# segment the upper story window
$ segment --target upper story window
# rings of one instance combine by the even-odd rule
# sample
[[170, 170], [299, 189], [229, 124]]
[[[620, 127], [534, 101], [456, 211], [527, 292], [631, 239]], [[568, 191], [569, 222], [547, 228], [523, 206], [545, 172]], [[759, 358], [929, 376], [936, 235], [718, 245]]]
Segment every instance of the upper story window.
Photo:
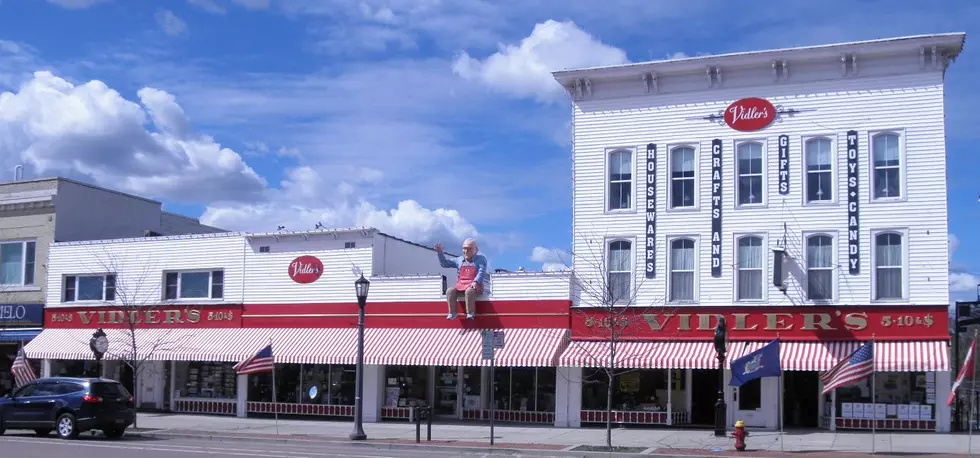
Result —
[[345, 242], [345, 249], [352, 249], [356, 247], [356, 242], [350, 241], [349, 242]]
[[270, 247], [268, 246], [260, 246], [259, 248], [259, 252], [262, 253], [269, 253], [270, 251]]
[[807, 271], [807, 299], [813, 301], [820, 301], [833, 300], [833, 274], [834, 270], [833, 257], [833, 238], [828, 235], [811, 235], [806, 239], [807, 251], [806, 257]]
[[169, 272], [165, 274], [165, 300], [189, 299], [223, 299], [223, 270], [214, 270], [212, 271], [201, 271]]
[[815, 138], [807, 140], [805, 144], [806, 178], [806, 202], [821, 202], [830, 201], [834, 199], [831, 142], [828, 138]]
[[670, 180], [671, 208], [675, 208], [694, 207], [696, 202], [695, 185], [695, 152], [693, 148], [689, 147], [678, 147], [671, 150], [670, 159], [670, 167], [671, 173]]
[[106, 274], [104, 275], [72, 275], [64, 277], [63, 288], [63, 302], [88, 301], [114, 301], [116, 294], [116, 274]]
[[21, 286], [34, 285], [35, 281], [35, 273], [36, 241], [8, 241], [0, 243], [0, 285], [7, 286]]
[[737, 146], [737, 199], [738, 205], [744, 205], [759, 204], [763, 203], [763, 163], [762, 144], [754, 142], [742, 143]]
[[633, 169], [633, 152], [620, 150], [610, 153], [608, 157], [608, 168], [609, 172], [608, 191], [608, 210], [617, 210], [632, 209]]
[[884, 232], [875, 235], [874, 239], [875, 247], [874, 270], [875, 280], [875, 299], [881, 300], [890, 299], [902, 299], [904, 295], [904, 277], [903, 272], [904, 268], [903, 255], [903, 234], [895, 232]]
[[900, 140], [899, 135], [891, 133], [883, 133], [872, 136], [873, 161], [873, 195], [874, 199], [885, 198], [901, 197], [901, 171]]
[[632, 263], [632, 242], [623, 240], [617, 240], [609, 243], [608, 248], [608, 264], [607, 268], [608, 276], [607, 282], [608, 286], [609, 303], [613, 305], [628, 305], [631, 300], [631, 286], [633, 274]]
[[754, 236], [745, 236], [738, 239], [737, 246], [737, 263], [738, 267], [737, 284], [737, 300], [761, 300], [763, 296], [763, 265], [764, 261], [763, 252], [763, 242], [762, 237]]
[[688, 238], [682, 238], [671, 241], [670, 248], [669, 300], [673, 302], [686, 301], [694, 301], [695, 268], [696, 264], [695, 251], [695, 241]]

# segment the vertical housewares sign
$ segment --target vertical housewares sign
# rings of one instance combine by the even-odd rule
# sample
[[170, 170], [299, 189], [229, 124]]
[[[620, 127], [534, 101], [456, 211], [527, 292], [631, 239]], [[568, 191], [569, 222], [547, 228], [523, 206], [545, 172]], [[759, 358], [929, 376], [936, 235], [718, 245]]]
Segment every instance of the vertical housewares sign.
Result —
[[857, 276], [860, 272], [860, 228], [859, 205], [860, 194], [859, 187], [858, 132], [850, 129], [847, 133], [847, 196], [848, 205], [847, 210], [848, 226], [848, 259], [849, 273]]
[[778, 138], [778, 171], [779, 195], [788, 195], [790, 187], [789, 156], [789, 135], [780, 135]]
[[647, 145], [646, 172], [646, 203], [645, 260], [645, 266], [646, 278], [650, 279], [655, 277], [656, 246], [656, 187], [657, 167], [656, 163], [657, 155], [657, 148], [655, 144], [651, 143]]
[[712, 205], [711, 222], [711, 273], [712, 277], [720, 277], [722, 273], [721, 253], [722, 227], [722, 140], [716, 138], [712, 143], [711, 192]]

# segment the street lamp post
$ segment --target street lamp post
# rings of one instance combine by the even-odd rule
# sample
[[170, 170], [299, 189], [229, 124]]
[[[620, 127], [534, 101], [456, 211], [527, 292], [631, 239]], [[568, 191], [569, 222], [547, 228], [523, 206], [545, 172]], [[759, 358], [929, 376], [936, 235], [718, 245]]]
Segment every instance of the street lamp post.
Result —
[[98, 372], [98, 378], [103, 377], [103, 371], [102, 360], [108, 349], [108, 343], [107, 334], [100, 328], [94, 332], [90, 341], [90, 348], [93, 353], [93, 355], [97, 362]]
[[362, 419], [363, 421], [363, 386], [364, 352], [364, 335], [365, 307], [369, 289], [370, 281], [366, 279], [361, 275], [355, 282], [355, 289], [358, 302], [358, 318], [356, 375], [354, 421], [354, 428], [349, 437], [352, 440], [366, 440], [367, 436], [363, 430]]
[[718, 375], [719, 385], [715, 409], [715, 436], [722, 437], [726, 436], [726, 426], [727, 408], [724, 397], [724, 364], [727, 350], [726, 346], [727, 340], [727, 325], [724, 317], [720, 317], [719, 322], [716, 328], [714, 338], [714, 345], [717, 353], [718, 365]]

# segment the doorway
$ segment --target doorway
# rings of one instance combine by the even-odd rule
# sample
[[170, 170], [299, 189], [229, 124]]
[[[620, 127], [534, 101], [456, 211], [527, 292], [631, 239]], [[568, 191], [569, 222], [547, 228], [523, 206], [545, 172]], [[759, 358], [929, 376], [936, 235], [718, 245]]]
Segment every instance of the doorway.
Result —
[[440, 366], [435, 368], [435, 389], [433, 403], [433, 412], [436, 416], [455, 418], [459, 416], [458, 406], [459, 374], [459, 367]]
[[785, 428], [817, 428], [819, 424], [819, 376], [817, 372], [805, 371], [783, 371], [783, 419]]
[[732, 392], [735, 409], [736, 420], [742, 420], [747, 427], [766, 427], [766, 421], [765, 415], [762, 409], [763, 385], [764, 378], [756, 378], [738, 387], [733, 387]]
[[717, 400], [720, 383], [720, 375], [718, 370], [692, 370], [691, 417], [691, 425], [714, 425], [715, 405]]

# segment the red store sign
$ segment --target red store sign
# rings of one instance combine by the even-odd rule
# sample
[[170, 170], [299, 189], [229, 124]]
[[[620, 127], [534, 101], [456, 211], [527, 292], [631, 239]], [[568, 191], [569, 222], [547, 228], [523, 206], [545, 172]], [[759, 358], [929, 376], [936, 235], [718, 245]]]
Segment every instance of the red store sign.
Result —
[[318, 280], [322, 275], [324, 268], [322, 262], [316, 257], [309, 255], [304, 255], [295, 259], [290, 263], [288, 273], [290, 277], [294, 282], [302, 284], [312, 283]]
[[584, 308], [573, 310], [571, 329], [573, 338], [581, 340], [608, 340], [613, 335], [622, 340], [712, 340], [720, 316], [726, 318], [729, 340], [771, 340], [778, 336], [781, 340], [794, 341], [869, 340], [873, 338], [884, 341], [921, 340], [948, 340], [948, 309], [944, 306], [865, 307], [678, 307], [640, 308], [611, 312], [602, 308], [590, 309]]
[[760, 98], [746, 98], [735, 101], [726, 108], [724, 112], [724, 119], [726, 124], [732, 129], [744, 132], [758, 131], [767, 127], [775, 120], [777, 114], [775, 106], [767, 100]]
[[90, 309], [64, 308], [45, 308], [45, 328], [128, 329], [132, 323], [137, 328], [238, 328], [242, 326], [242, 305], [193, 306], [170, 306], [113, 307], [109, 306]]

